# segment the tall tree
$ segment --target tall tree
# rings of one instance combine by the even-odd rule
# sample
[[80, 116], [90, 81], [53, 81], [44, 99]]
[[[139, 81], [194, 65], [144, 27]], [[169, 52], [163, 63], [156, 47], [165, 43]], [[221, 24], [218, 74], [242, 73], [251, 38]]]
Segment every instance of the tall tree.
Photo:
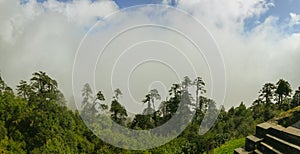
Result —
[[125, 125], [125, 122], [128, 115], [127, 116], [127, 112], [125, 108], [125, 107], [122, 106], [118, 101], [119, 100], [114, 99], [112, 102], [110, 110], [112, 119], [119, 124], [124, 125]]
[[259, 93], [260, 93], [259, 97], [263, 100], [265, 100], [266, 104], [269, 104], [267, 105], [271, 104], [274, 98], [274, 91], [276, 88], [274, 84], [270, 83], [266, 83], [260, 91]]
[[179, 84], [173, 84], [169, 91], [169, 95], [171, 96], [169, 100], [165, 102], [167, 119], [171, 118], [171, 116], [175, 114], [179, 106], [181, 100], [181, 96], [182, 92], [181, 85]]
[[23, 80], [22, 79], [17, 87], [17, 94], [21, 97], [27, 100], [29, 99], [30, 95], [32, 92], [31, 93], [31, 88], [29, 84], [27, 84], [27, 82]]
[[157, 89], [154, 89], [150, 90], [150, 98], [153, 105], [153, 109], [155, 110], [155, 105], [154, 104], [155, 100], [160, 100], [161, 98], [161, 96], [159, 94]]
[[7, 92], [13, 94], [13, 90], [4, 82], [4, 79], [3, 81], [0, 75], [0, 92]]
[[162, 115], [162, 117], [165, 117], [167, 115], [166, 111], [167, 103], [167, 99], [166, 101], [162, 101], [160, 105], [159, 106], [159, 110]]
[[45, 73], [45, 72], [40, 71], [38, 72], [33, 73], [33, 77], [30, 79], [31, 83], [32, 94], [30, 97], [31, 101], [34, 102], [52, 102], [52, 101], [57, 103], [66, 102], [64, 101], [64, 97], [63, 95], [58, 88], [57, 82]]
[[83, 101], [82, 102], [82, 106], [83, 108], [89, 105], [89, 100], [91, 100], [93, 98], [92, 93], [92, 91], [90, 86], [87, 82], [83, 87], [82, 92]]
[[173, 84], [170, 90], [169, 91], [169, 95], [172, 96], [173, 95], [174, 96], [182, 94], [181, 93], [181, 85], [179, 84]]
[[[155, 111], [155, 106], [154, 104], [155, 100], [160, 100], [161, 98], [157, 90], [158, 89], [153, 89], [145, 96], [144, 100], [142, 100], [143, 103], [147, 103], [148, 106], [147, 107], [143, 112], [143, 114], [153, 114]], [[151, 102], [153, 106], [152, 108], [151, 106]]]
[[143, 112], [143, 114], [147, 114], [148, 115], [154, 113], [154, 110], [151, 106], [151, 98], [150, 94], [147, 94], [143, 100], [142, 101], [145, 105], [147, 102], [147, 107]]
[[192, 80], [187, 76], [185, 76], [183, 82], [182, 80], [182, 84], [183, 90], [188, 91], [188, 87], [192, 85]]
[[295, 107], [300, 105], [300, 86], [297, 91], [296, 89], [296, 91], [294, 95], [291, 103], [292, 107]]
[[118, 88], [114, 90], [114, 98], [118, 100], [120, 95], [122, 95], [122, 93], [120, 89]]
[[[102, 91], [98, 91], [97, 96], [96, 94], [96, 98], [93, 103], [93, 108], [95, 108], [97, 104], [101, 105], [99, 106], [101, 110], [107, 110], [108, 108], [108, 106], [106, 104], [102, 103], [101, 102], [105, 101], [105, 97], [104, 96], [102, 93]], [[98, 100], [100, 101], [100, 103], [95, 102]]]
[[199, 104], [199, 93], [202, 94], [206, 93], [206, 90], [204, 88], [205, 84], [201, 77], [197, 77], [193, 82], [193, 85], [197, 86], [196, 87], [196, 108], [200, 106], [198, 106]]
[[277, 85], [277, 89], [276, 89], [275, 93], [278, 94], [278, 102], [281, 106], [283, 100], [283, 96], [286, 96], [284, 97], [290, 96], [291, 91], [292, 93], [291, 87], [288, 81], [286, 81], [282, 79], [281, 79], [275, 84]]
[[107, 110], [108, 108], [109, 107], [105, 104], [101, 102], [105, 101], [105, 99], [104, 94], [103, 96], [102, 91], [98, 91], [92, 103], [85, 106], [82, 113], [83, 113], [83, 116], [87, 118], [91, 118], [89, 119], [93, 120], [88, 122], [92, 122], [94, 121], [96, 116], [97, 116], [103, 111]]
[[199, 99], [199, 104], [197, 108], [196, 106], [196, 111], [194, 119], [200, 124], [200, 123], [202, 120], [204, 116], [204, 115], [207, 110], [209, 103], [210, 99], [206, 98], [208, 97], [200, 96]]
[[42, 94], [50, 92], [55, 93], [57, 89], [57, 82], [49, 77], [45, 72], [40, 71], [38, 72], [33, 73], [33, 77], [31, 79], [33, 89], [39, 94]]
[[103, 94], [102, 95], [102, 91], [98, 91], [97, 96], [96, 94], [96, 99], [95, 100], [105, 101], [105, 98]]
[[127, 116], [127, 112], [125, 108], [125, 107], [122, 106], [118, 101], [119, 96], [123, 94], [122, 93], [120, 89], [116, 89], [115, 91], [114, 89], [114, 93], [115, 93], [113, 98], [114, 98], [111, 104], [111, 106], [110, 110], [112, 119], [116, 122], [122, 125], [125, 125], [125, 121], [128, 115]]

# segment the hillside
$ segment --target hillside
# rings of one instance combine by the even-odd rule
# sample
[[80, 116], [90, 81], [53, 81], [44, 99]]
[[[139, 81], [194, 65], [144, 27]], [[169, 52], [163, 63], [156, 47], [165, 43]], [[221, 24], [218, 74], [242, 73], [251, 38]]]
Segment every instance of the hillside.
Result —
[[[298, 117], [299, 107], [286, 112], [282, 112], [294, 106], [298, 106], [300, 102], [298, 98], [299, 91], [296, 92], [292, 98], [286, 99], [279, 103], [274, 100], [269, 98], [277, 96], [275, 92], [276, 86], [273, 86], [273, 91], [263, 91], [270, 86], [270, 83], [264, 85], [257, 100], [253, 102], [252, 106], [248, 108], [242, 102], [238, 107], [233, 107], [226, 111], [224, 107], [218, 109], [214, 100], [200, 95], [197, 103], [188, 100], [181, 105], [181, 109], [190, 113], [195, 112], [195, 116], [180, 135], [171, 141], [161, 146], [152, 149], [131, 151], [116, 147], [97, 137], [90, 128], [105, 128], [103, 132], [111, 137], [111, 141], [115, 140], [122, 145], [127, 145], [127, 138], [123, 134], [113, 131], [116, 125], [106, 119], [111, 118], [114, 122], [123, 127], [135, 130], [146, 130], [158, 127], [167, 122], [171, 117], [175, 115], [180, 117], [182, 111], [177, 112], [178, 105], [182, 98], [189, 98], [194, 91], [189, 91], [184, 87], [196, 85], [182, 84], [175, 84], [170, 89], [170, 96], [166, 101], [162, 101], [161, 107], [157, 110], [152, 109], [151, 97], [155, 94], [158, 99], [159, 93], [154, 90], [150, 91], [142, 102], [148, 105], [145, 111], [154, 112], [147, 115], [141, 114], [136, 114], [133, 119], [128, 118], [127, 111], [125, 107], [121, 105], [118, 99], [119, 90], [116, 90], [116, 95], [112, 98], [105, 98], [100, 89], [96, 94], [92, 93], [88, 84], [83, 86], [82, 95], [83, 110], [73, 112], [66, 107], [66, 101], [63, 96], [58, 87], [57, 82], [45, 73], [40, 71], [33, 74], [32, 78], [27, 82], [22, 80], [16, 88], [16, 93], [0, 78], [0, 152], [5, 153], [156, 153], [202, 153], [216, 149], [216, 153], [229, 151], [243, 143], [244, 137], [255, 133], [255, 126], [259, 123], [264, 122], [272, 118], [279, 113], [282, 113], [274, 120], [283, 125], [287, 125], [294, 122], [295, 118], [286, 118], [289, 117]], [[198, 133], [201, 122], [206, 114], [212, 115], [217, 115], [217, 119], [208, 132], [203, 135]], [[138, 147], [143, 143], [147, 143], [151, 140], [146, 139], [142, 140], [136, 140], [133, 146]], [[98, 105], [102, 112], [97, 113], [95, 108]], [[156, 139], [163, 139], [169, 136], [160, 136]], [[104, 104], [105, 100], [111, 102], [109, 105]], [[189, 77], [185, 77], [184, 81], [190, 81]], [[93, 101], [89, 98], [97, 98]], [[178, 120], [184, 120], [183, 116]], [[191, 109], [189, 106], [195, 106]], [[88, 120], [88, 123], [82, 120]]]

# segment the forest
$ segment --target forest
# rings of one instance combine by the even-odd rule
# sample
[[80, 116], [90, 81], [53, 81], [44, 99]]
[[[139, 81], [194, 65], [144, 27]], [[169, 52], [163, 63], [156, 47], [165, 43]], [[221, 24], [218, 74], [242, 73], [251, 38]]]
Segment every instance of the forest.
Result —
[[[170, 87], [168, 99], [162, 99], [157, 90], [153, 89], [149, 91], [141, 102], [147, 106], [144, 110], [142, 114], [137, 114], [133, 117], [129, 116], [125, 107], [121, 105], [120, 98], [123, 92], [119, 89], [115, 89], [113, 98], [106, 98], [101, 91], [93, 93], [89, 84], [83, 85], [82, 92], [82, 110], [70, 110], [67, 106], [67, 102], [62, 92], [59, 90], [57, 81], [53, 79], [45, 72], [40, 71], [33, 73], [29, 81], [21, 80], [14, 90], [0, 78], [0, 153], [117, 153], [203, 153], [208, 152], [233, 139], [243, 138], [250, 134], [254, 134], [256, 124], [267, 121], [282, 112], [291, 109], [300, 105], [300, 88], [293, 91], [289, 82], [283, 79], [279, 79], [276, 83], [265, 83], [258, 91], [257, 98], [253, 98], [254, 102], [248, 107], [242, 102], [237, 106], [227, 110], [223, 107], [217, 107], [215, 102], [210, 98], [205, 97], [205, 83], [200, 76], [193, 80], [186, 76], [181, 83], [175, 83]], [[172, 117], [176, 116], [180, 117], [178, 123], [186, 121], [188, 117], [180, 116], [183, 112], [189, 115], [194, 115], [189, 123], [182, 133], [170, 142], [158, 147], [146, 150], [128, 150], [116, 147], [109, 144], [99, 138], [91, 131], [90, 127], [101, 127], [101, 131], [105, 131], [105, 134], [112, 137], [117, 136], [125, 138], [122, 134], [112, 132], [114, 125], [106, 121], [105, 118], [109, 118], [119, 125], [134, 130], [149, 130], [160, 126], [169, 121]], [[209, 131], [202, 135], [198, 133], [200, 125], [206, 114], [213, 114], [217, 115], [217, 119]], [[158, 107], [154, 107], [154, 101], [159, 101], [163, 100]], [[139, 142], [148, 142], [148, 140], [143, 141], [137, 141], [136, 147], [139, 148]], [[126, 145], [126, 138], [120, 142]], [[195, 91], [187, 90], [193, 86]], [[110, 101], [109, 105], [105, 104], [104, 101]], [[196, 97], [192, 98], [192, 93]]]

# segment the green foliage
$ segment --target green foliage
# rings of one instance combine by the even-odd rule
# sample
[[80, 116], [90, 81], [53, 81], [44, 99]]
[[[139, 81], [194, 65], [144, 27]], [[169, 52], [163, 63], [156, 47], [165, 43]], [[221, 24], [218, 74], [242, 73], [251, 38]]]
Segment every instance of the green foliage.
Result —
[[[23, 80], [20, 83], [17, 87], [17, 96], [15, 96], [11, 88], [7, 86], [0, 76], [0, 153], [138, 153], [156, 153], [160, 154], [169, 153], [202, 153], [213, 150], [216, 147], [215, 153], [232, 153], [235, 148], [244, 145], [245, 140], [244, 137], [255, 132], [255, 124], [268, 120], [284, 110], [300, 105], [300, 90], [296, 91], [292, 99], [287, 97], [290, 93], [290, 87], [287, 81], [281, 80], [275, 85], [271, 83], [266, 83], [263, 87], [257, 100], [253, 102], [251, 107], [247, 108], [243, 102], [239, 106], [230, 108], [227, 112], [223, 106], [221, 109], [217, 108], [216, 103], [212, 99], [202, 96], [205, 92], [204, 88], [205, 84], [202, 78], [198, 77], [193, 81], [186, 76], [181, 84], [173, 84], [169, 91], [168, 99], [162, 102], [156, 111], [153, 102], [161, 99], [157, 90], [151, 90], [145, 97], [143, 102], [149, 104], [145, 112], [152, 114], [143, 115], [139, 114], [135, 115], [132, 121], [129, 121], [126, 109], [119, 102], [119, 98], [122, 94], [120, 89], [114, 90], [115, 94], [111, 102], [110, 108], [104, 103], [105, 97], [100, 90], [94, 96], [89, 85], [85, 83], [82, 93], [82, 110], [72, 112], [65, 107], [65, 102], [63, 94], [59, 91], [58, 86], [56, 81], [48, 76], [45, 72], [34, 73], [29, 83]], [[113, 131], [115, 124], [110, 121], [109, 118], [113, 119], [117, 123], [129, 128], [140, 130], [152, 129], [165, 123], [174, 116], [181, 116], [183, 112], [187, 113], [191, 116], [193, 112], [197, 113], [182, 134], [170, 142], [157, 148], [140, 151], [131, 151], [117, 148], [107, 144], [94, 135], [91, 131], [88, 127], [97, 128], [95, 134], [105, 134], [112, 142], [120, 139], [119, 143], [126, 145], [128, 141], [125, 135], [120, 132]], [[200, 124], [201, 124], [206, 113], [208, 116], [208, 122], [212, 120], [211, 117], [217, 116], [218, 118], [206, 134], [202, 135], [198, 134]], [[153, 136], [149, 134], [145, 134], [145, 139], [135, 141], [134, 146], [138, 147], [145, 143], [158, 141], [168, 136]], [[197, 100], [195, 102], [189, 90], [189, 86], [195, 86], [196, 91], [194, 91]], [[189, 118], [182, 116], [178, 121], [179, 125]], [[279, 100], [280, 103], [274, 103], [276, 94], [282, 96]], [[88, 126], [81, 120], [81, 116], [88, 121]]]
[[58, 86], [57, 81], [56, 81], [47, 75], [45, 72], [40, 71], [38, 72], [33, 73], [33, 77], [29, 80], [31, 81], [30, 85], [32, 93], [29, 98], [29, 101], [46, 102], [56, 102], [61, 105], [65, 105], [65, 103], [63, 95], [58, 89]]
[[110, 110], [111, 114], [111, 118], [116, 122], [119, 124], [124, 125], [125, 125], [125, 123], [127, 116], [127, 112], [125, 108], [126, 107], [121, 106], [121, 105], [117, 100], [113, 100], [111, 106]]
[[277, 89], [276, 89], [275, 93], [278, 94], [278, 102], [281, 106], [283, 102], [283, 96], [288, 97], [286, 96], [290, 96], [291, 91], [292, 93], [291, 87], [288, 81], [286, 81], [282, 79], [281, 79], [275, 84], [277, 85]]
[[267, 104], [271, 104], [274, 99], [274, 92], [276, 88], [274, 84], [272, 83], [266, 83], [260, 91], [260, 98], [261, 100], [265, 100], [266, 105]]
[[296, 107], [300, 105], [300, 86], [297, 91], [296, 89], [296, 91], [294, 95], [292, 100], [291, 105], [292, 109], [294, 107]]
[[105, 98], [101, 91], [98, 91], [97, 96], [96, 96], [98, 100], [103, 101], [105, 101]]
[[244, 145], [245, 145], [245, 138], [241, 138], [239, 139], [234, 139], [229, 141], [225, 144], [221, 146], [220, 147], [215, 149], [214, 152], [216, 154], [233, 154], [234, 149], [238, 148]]

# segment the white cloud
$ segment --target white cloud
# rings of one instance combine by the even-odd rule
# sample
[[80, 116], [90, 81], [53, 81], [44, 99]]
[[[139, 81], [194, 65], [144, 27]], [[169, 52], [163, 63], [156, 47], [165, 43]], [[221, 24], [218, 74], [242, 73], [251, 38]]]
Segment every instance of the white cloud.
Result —
[[64, 3], [52, 0], [42, 3], [37, 3], [36, 0], [31, 0], [27, 3], [22, 5], [19, 0], [10, 0], [8, 1], [0, 1], [0, 17], [1, 21], [0, 28], [0, 70], [1, 74], [8, 84], [14, 87], [21, 79], [29, 79], [32, 73], [39, 70], [45, 71], [58, 80], [60, 87], [68, 98], [72, 94], [71, 85], [71, 72], [74, 56], [79, 43], [86, 31], [86, 29], [96, 22], [97, 18], [102, 18], [118, 9], [116, 5], [113, 1], [99, 1], [92, 3], [88, 0], [83, 1], [74, 1], [70, 3]]
[[294, 13], [290, 13], [290, 17], [289, 26], [292, 27], [296, 25], [300, 25], [300, 15], [298, 15]]
[[[278, 79], [283, 78], [291, 82], [295, 90], [299, 83], [298, 79], [300, 75], [296, 70], [299, 64], [296, 59], [300, 57], [300, 44], [295, 42], [300, 42], [299, 34], [295, 33], [291, 35], [282, 31], [282, 27], [286, 27], [289, 25], [278, 25], [278, 18], [274, 16], [270, 16], [260, 23], [249, 32], [245, 34], [244, 29], [244, 20], [250, 17], [259, 16], [266, 12], [269, 8], [274, 6], [274, 3], [263, 0], [247, 0], [249, 1], [237, 0], [230, 1], [222, 0], [193, 0], [189, 1], [179, 1], [178, 7], [186, 10], [190, 12], [204, 24], [212, 34], [219, 46], [224, 57], [228, 78], [228, 86], [226, 99], [225, 103], [226, 107], [237, 105], [242, 101], [246, 101], [249, 106], [257, 96], [258, 91], [265, 82], [276, 82]], [[298, 20], [291, 22], [297, 24]]]
[[[244, 32], [244, 20], [248, 18], [261, 15], [275, 4], [262, 0], [178, 0], [178, 7], [189, 12], [206, 26], [216, 40], [224, 57], [228, 78], [228, 91], [226, 99], [226, 107], [236, 105], [242, 101], [249, 104], [257, 97], [257, 93], [263, 84], [270, 81], [275, 82], [280, 78], [284, 78], [290, 81], [295, 89], [299, 84], [299, 75], [298, 70], [300, 55], [300, 35], [296, 33], [290, 35], [283, 32], [277, 25], [278, 18], [271, 16], [257, 25], [253, 30], [246, 34]], [[12, 0], [8, 1], [0, 0], [0, 50], [1, 54], [0, 61], [0, 67], [1, 73], [5, 79], [10, 85], [15, 86], [19, 80], [29, 78], [31, 73], [38, 70], [44, 70], [59, 81], [59, 83], [67, 96], [71, 95], [71, 69], [75, 52], [79, 42], [84, 34], [83, 27], [88, 27], [95, 22], [97, 17], [103, 17], [119, 9], [113, 1], [99, 1], [93, 2], [76, 0], [70, 3], [64, 3], [53, 0], [49, 0], [43, 3], [37, 3], [33, 0], [29, 1], [26, 5], [20, 5], [18, 0]], [[138, 20], [149, 21], [146, 15], [142, 15], [150, 12], [146, 9], [133, 16], [136, 18], [129, 18], [132, 16], [125, 13], [122, 19], [130, 19], [118, 22], [122, 24], [134, 23], [133, 19]], [[181, 16], [177, 16], [172, 19], [170, 23], [175, 24], [189, 24]], [[289, 25], [299, 24], [299, 15], [291, 14], [291, 19]], [[173, 14], [168, 14], [170, 18]], [[167, 0], [163, 2], [168, 4]], [[109, 30], [113, 31], [113, 27]]]
[[0, 8], [1, 8], [0, 15], [2, 21], [1, 27], [0, 27], [2, 31], [0, 35], [0, 39], [1, 39], [9, 43], [14, 43], [15, 39], [23, 33], [24, 28], [38, 17], [45, 14], [53, 13], [57, 13], [57, 16], [65, 16], [67, 21], [76, 25], [74, 26], [89, 27], [96, 22], [98, 18], [100, 19], [114, 12], [118, 9], [117, 5], [112, 1], [108, 0], [102, 1], [97, 1], [93, 3], [89, 0], [77, 0], [67, 3], [61, 2], [54, 0], [49, 0], [43, 3], [37, 3], [36, 0], [31, 0], [26, 3], [22, 5], [18, 0], [13, 1], [2, 1]]
[[0, 35], [0, 39], [7, 42], [8, 43], [14, 43], [15, 39], [22, 34], [23, 31], [25, 26], [29, 23], [37, 16], [43, 11], [35, 1], [31, 1], [27, 4], [29, 5], [23, 6], [19, 5], [18, 1], [2, 1], [1, 4], [0, 8], [1, 8], [0, 14], [1, 22], [0, 28], [1, 32]]
[[245, 19], [250, 17], [259, 16], [268, 10], [269, 8], [274, 6], [274, 3], [263, 0], [233, 0], [229, 2], [228, 0], [191, 0], [187, 1], [183, 0], [180, 0], [177, 7], [185, 10], [189, 12], [196, 17], [206, 25], [210, 26], [214, 26], [228, 28], [236, 28], [242, 26]]
[[69, 3], [59, 2], [55, 0], [48, 0], [47, 2], [43, 3], [43, 6], [48, 9], [52, 11], [54, 11], [63, 14], [69, 18], [69, 20], [73, 21], [76, 23], [86, 26], [90, 26], [90, 25], [95, 23], [97, 17], [102, 18], [118, 10], [117, 6], [113, 1], [107, 0], [98, 1], [92, 2], [89, 0], [76, 0], [72, 2]]

